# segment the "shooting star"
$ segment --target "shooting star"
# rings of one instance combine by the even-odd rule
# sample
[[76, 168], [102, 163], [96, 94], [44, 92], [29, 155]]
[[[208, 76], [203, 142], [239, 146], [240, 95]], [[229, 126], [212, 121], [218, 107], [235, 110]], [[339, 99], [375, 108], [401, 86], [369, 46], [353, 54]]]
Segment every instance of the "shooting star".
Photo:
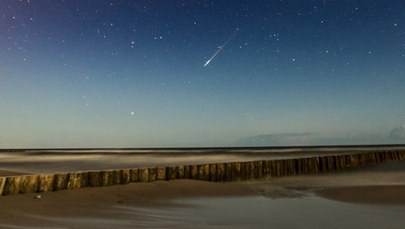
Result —
[[230, 40], [232, 40], [236, 33], [239, 29], [240, 28], [237, 28], [229, 39], [221, 46], [219, 46], [219, 48], [213, 55], [210, 59], [208, 59], [204, 65], [204, 67], [208, 66], [209, 64], [216, 56], [227, 44]]

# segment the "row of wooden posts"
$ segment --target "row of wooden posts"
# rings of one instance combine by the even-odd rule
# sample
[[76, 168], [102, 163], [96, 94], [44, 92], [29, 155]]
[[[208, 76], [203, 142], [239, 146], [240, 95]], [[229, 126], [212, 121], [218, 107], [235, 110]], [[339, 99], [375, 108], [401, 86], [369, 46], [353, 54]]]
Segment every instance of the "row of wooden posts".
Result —
[[379, 152], [374, 152], [329, 156], [324, 156], [292, 159], [272, 160], [240, 162], [202, 164], [198, 165], [181, 165], [169, 167], [138, 168], [126, 169], [117, 169], [101, 171], [86, 171], [40, 175], [29, 175], [0, 177], [0, 195], [6, 195], [22, 193], [29, 193], [76, 189], [86, 187], [96, 187], [131, 183], [136, 182], [150, 182], [160, 180], [191, 179], [218, 182], [226, 182], [259, 179], [268, 179], [272, 177], [298, 175], [318, 173], [358, 167], [386, 162], [387, 161], [405, 160], [405, 151], [381, 151]]

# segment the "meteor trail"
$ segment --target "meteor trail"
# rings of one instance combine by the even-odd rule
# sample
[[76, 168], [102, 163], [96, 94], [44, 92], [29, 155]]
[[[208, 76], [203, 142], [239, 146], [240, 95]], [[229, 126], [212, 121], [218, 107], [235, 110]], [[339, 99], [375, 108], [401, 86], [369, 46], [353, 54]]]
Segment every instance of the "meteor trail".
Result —
[[210, 63], [212, 59], [214, 59], [217, 54], [223, 49], [225, 45], [221, 46], [219, 48], [214, 54], [204, 65], [205, 68], [209, 63]]
[[204, 67], [208, 66], [209, 64], [215, 57], [227, 44], [235, 35], [236, 33], [239, 29], [237, 28], [229, 39], [221, 46], [219, 46], [219, 48], [213, 55], [210, 59], [208, 59], [204, 65]]

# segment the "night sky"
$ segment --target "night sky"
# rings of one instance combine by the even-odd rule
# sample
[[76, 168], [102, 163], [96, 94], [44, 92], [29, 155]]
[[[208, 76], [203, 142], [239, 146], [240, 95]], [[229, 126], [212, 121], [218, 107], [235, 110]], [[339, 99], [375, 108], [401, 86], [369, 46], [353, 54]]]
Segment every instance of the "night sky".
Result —
[[263, 146], [367, 144], [396, 144], [405, 142], [405, 0], [334, 0], [204, 1], [144, 1], [26, 0], [1, 0], [0, 5], [0, 148], [87, 147], [156, 147]]

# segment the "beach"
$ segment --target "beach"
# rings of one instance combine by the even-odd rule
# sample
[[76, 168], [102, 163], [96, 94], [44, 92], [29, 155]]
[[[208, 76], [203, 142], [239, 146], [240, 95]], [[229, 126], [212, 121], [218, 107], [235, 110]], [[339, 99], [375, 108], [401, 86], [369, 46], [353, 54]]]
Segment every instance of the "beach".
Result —
[[[190, 180], [186, 179], [182, 180], [162, 181], [111, 186], [86, 188], [43, 193], [35, 193], [0, 196], [0, 228], [270, 228], [400, 228], [405, 222], [403, 215], [405, 209], [405, 161], [397, 161], [360, 168], [356, 168], [327, 173], [299, 176], [277, 177], [269, 179], [222, 183]], [[21, 173], [21, 170], [13, 171], [4, 166], [1, 174]]]

